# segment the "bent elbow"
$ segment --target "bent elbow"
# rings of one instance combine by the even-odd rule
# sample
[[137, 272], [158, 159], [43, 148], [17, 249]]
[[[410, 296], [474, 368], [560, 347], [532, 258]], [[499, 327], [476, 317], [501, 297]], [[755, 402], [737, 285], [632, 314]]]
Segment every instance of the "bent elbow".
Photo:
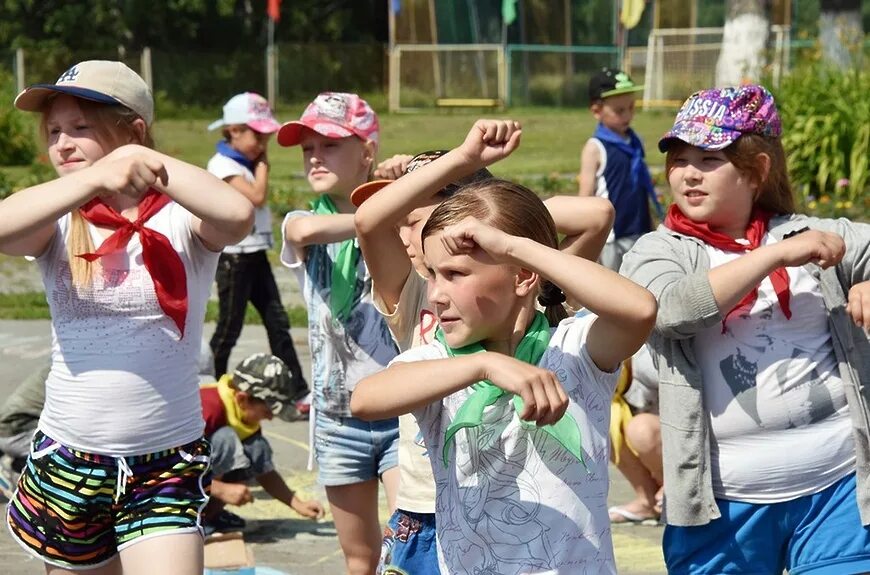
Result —
[[250, 234], [253, 229], [254, 223], [254, 206], [247, 200], [237, 208], [233, 213], [233, 217], [227, 224], [227, 229], [232, 230], [233, 243], [237, 243]]
[[658, 303], [653, 294], [646, 290], [646, 295], [638, 302], [637, 309], [637, 315], [638, 327], [642, 329], [643, 333], [647, 335], [652, 331], [656, 324], [658, 313]]

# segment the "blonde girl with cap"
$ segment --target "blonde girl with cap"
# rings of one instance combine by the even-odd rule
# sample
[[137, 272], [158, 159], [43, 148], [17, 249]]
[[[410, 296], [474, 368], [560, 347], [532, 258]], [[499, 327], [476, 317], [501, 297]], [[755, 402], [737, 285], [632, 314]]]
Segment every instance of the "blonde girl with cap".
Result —
[[[494, 178], [484, 166], [500, 160], [516, 150], [521, 134], [520, 124], [509, 120], [477, 120], [463, 142], [453, 150], [429, 151], [410, 157], [397, 157], [382, 163], [378, 169], [399, 177], [396, 181], [378, 180], [359, 186], [350, 197], [358, 207], [355, 218], [360, 245], [373, 279], [373, 297], [401, 351], [430, 343], [434, 340], [437, 323], [434, 306], [427, 298], [427, 270], [422, 259], [421, 231], [432, 211], [442, 202], [469, 184]], [[399, 453], [400, 485], [396, 510], [385, 531], [378, 573], [392, 573], [391, 568], [420, 575], [440, 574], [436, 548], [435, 483], [425, 445], [413, 415], [405, 414], [399, 417], [400, 434]], [[566, 235], [559, 246], [571, 253], [595, 260], [607, 238], [613, 218], [613, 207], [606, 199], [556, 196], [545, 201], [559, 232]], [[405, 169], [397, 175], [390, 169], [397, 161]]]
[[34, 258], [41, 271], [52, 318], [52, 365], [46, 384], [46, 400], [29, 459], [6, 513], [13, 539], [44, 562], [48, 573], [131, 574], [201, 574], [203, 542], [198, 515], [205, 504], [209, 447], [204, 440], [197, 372], [205, 307], [220, 250], [247, 235], [253, 221], [253, 208], [247, 199], [205, 171], [152, 150], [153, 101], [145, 81], [119, 61], [84, 61], [70, 68], [54, 83], [28, 87], [14, 102], [19, 109], [40, 112], [48, 155], [60, 178], [19, 191], [0, 203], [0, 253]]
[[282, 227], [284, 238], [281, 261], [296, 273], [308, 308], [309, 338], [312, 360], [312, 412], [310, 429], [319, 482], [324, 485], [348, 571], [351, 575], [370, 575], [375, 571], [380, 549], [381, 529], [378, 517], [378, 479], [383, 482], [391, 514], [394, 508], [398, 481], [397, 456], [398, 424], [396, 417], [366, 422], [351, 416], [350, 395], [360, 379], [385, 367], [397, 352], [385, 322], [372, 303], [371, 279], [355, 239], [354, 219], [350, 193], [369, 179], [374, 167], [378, 141], [378, 120], [374, 112], [359, 95], [344, 93], [322, 93], [307, 107], [299, 121], [285, 123], [276, 136], [281, 146], [300, 146], [308, 182], [318, 196], [309, 209], [288, 213]]
[[870, 346], [866, 329], [870, 321], [870, 225], [796, 215], [781, 138], [782, 129], [773, 96], [759, 85], [702, 90], [685, 101], [671, 130], [659, 141], [674, 201], [661, 228], [641, 239], [625, 257], [621, 271], [656, 295], [660, 311], [650, 344], [658, 370], [665, 495], [664, 553], [669, 573], [807, 574], [870, 573], [870, 460], [868, 392], [866, 382], [870, 381]]
[[[403, 352], [387, 369], [364, 379], [354, 391], [351, 408], [360, 417], [383, 417], [413, 412], [423, 435], [436, 485], [435, 507], [438, 554], [441, 573], [497, 573], [507, 575], [550, 573], [616, 573], [607, 511], [609, 403], [615, 388], [619, 363], [642, 346], [654, 322], [656, 307], [652, 294], [601, 265], [558, 249], [556, 226], [544, 203], [530, 190], [505, 180], [491, 179], [467, 185], [433, 209], [421, 232], [422, 257], [428, 273], [428, 298], [439, 322], [432, 342]], [[478, 167], [507, 154], [518, 143], [519, 131], [512, 121], [488, 126], [484, 136], [426, 172], [437, 183], [446, 182], [462, 156]], [[588, 309], [588, 314], [565, 318], [564, 295]], [[547, 308], [544, 314], [535, 309], [538, 297]]]

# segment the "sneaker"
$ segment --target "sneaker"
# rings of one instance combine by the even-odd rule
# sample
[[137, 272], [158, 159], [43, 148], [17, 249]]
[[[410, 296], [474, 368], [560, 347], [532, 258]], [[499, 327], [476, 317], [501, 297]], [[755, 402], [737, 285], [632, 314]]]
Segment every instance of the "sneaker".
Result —
[[207, 536], [215, 532], [227, 532], [238, 531], [244, 529], [246, 525], [245, 519], [227, 510], [221, 510], [215, 518], [203, 522], [203, 527]]
[[4, 454], [0, 459], [0, 492], [6, 499], [11, 501], [14, 492], [17, 484], [20, 473], [14, 470], [14, 460], [10, 455]]

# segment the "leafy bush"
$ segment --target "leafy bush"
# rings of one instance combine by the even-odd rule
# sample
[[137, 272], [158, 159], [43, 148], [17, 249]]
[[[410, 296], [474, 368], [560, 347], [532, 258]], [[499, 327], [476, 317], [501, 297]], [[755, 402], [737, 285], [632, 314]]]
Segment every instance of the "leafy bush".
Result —
[[0, 101], [5, 102], [0, 108], [0, 165], [26, 165], [33, 161], [36, 154], [36, 146], [34, 140], [33, 120], [15, 108], [5, 104], [13, 101], [16, 94], [14, 78], [5, 71], [0, 70]]
[[870, 175], [867, 170], [870, 159], [870, 100], [867, 96], [870, 91], [870, 76], [865, 72], [857, 69], [842, 71], [824, 68], [818, 64], [812, 64], [794, 72], [784, 79], [776, 94], [778, 107], [783, 118], [783, 144], [787, 154], [790, 175], [800, 201], [811, 210], [822, 209], [846, 212], [865, 209], [865, 197]]

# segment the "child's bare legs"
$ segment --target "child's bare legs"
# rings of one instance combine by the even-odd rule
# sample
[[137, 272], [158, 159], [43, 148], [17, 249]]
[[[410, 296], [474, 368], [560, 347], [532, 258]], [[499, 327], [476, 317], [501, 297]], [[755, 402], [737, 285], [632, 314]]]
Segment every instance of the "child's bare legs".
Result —
[[86, 570], [77, 569], [75, 570], [70, 570], [54, 566], [48, 564], [44, 564], [45, 570], [47, 575], [121, 575], [121, 569], [120, 562], [116, 557], [109, 563], [103, 566], [97, 568]]
[[662, 450], [660, 428], [660, 421], [658, 416], [650, 413], [641, 413], [634, 416], [626, 428], [626, 439], [637, 453], [640, 460], [659, 486], [663, 485]]
[[187, 532], [186, 533], [170, 534], [148, 538], [131, 545], [120, 552], [120, 562], [123, 568], [123, 575], [152, 575], [157, 573], [168, 575], [201, 575], [203, 571], [203, 538], [199, 532]]
[[326, 493], [330, 506], [339, 540], [345, 559], [348, 575], [370, 575], [375, 572], [379, 557], [382, 536], [378, 514], [378, 482], [376, 478], [364, 482], [341, 486], [326, 487]]
[[396, 500], [399, 487], [399, 478], [400, 476], [398, 467], [394, 467], [384, 472], [381, 478], [384, 486], [390, 517], [396, 511]]
[[131, 545], [123, 550], [110, 563], [94, 569], [86, 570], [71, 570], [45, 565], [46, 575], [152, 575], [156, 573], [163, 575], [201, 575], [203, 571], [203, 538], [198, 532], [185, 532], [187, 533], [169, 534], [144, 539]]
[[[660, 486], [652, 476], [639, 457], [630, 450], [624, 441], [620, 450], [617, 467], [629, 483], [636, 494], [635, 499], [618, 507], [628, 513], [641, 518], [653, 518], [658, 516], [656, 509], [656, 496]], [[622, 522], [634, 520], [611, 511], [610, 516], [612, 522]]]

